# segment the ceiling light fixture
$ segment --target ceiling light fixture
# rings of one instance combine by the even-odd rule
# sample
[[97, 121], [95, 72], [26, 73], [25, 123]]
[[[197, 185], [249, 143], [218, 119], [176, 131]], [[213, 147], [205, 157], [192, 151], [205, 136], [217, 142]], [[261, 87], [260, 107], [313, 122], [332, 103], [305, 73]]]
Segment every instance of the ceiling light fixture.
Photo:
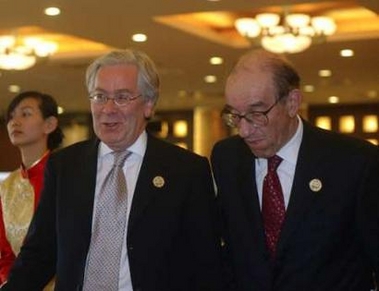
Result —
[[324, 16], [320, 16], [312, 17], [306, 14], [298, 13], [288, 13], [286, 8], [283, 16], [273, 13], [263, 13], [257, 14], [255, 18], [238, 18], [235, 22], [235, 26], [238, 32], [243, 36], [249, 39], [257, 39], [265, 50], [277, 53], [297, 53], [309, 48], [313, 41], [318, 41], [325, 40], [326, 36], [331, 35], [336, 31], [336, 24], [332, 18]]
[[340, 51], [340, 56], [343, 57], [350, 57], [354, 56], [354, 51], [350, 49], [344, 49]]
[[315, 87], [312, 85], [305, 85], [303, 88], [304, 91], [308, 93], [314, 92], [315, 91]]
[[217, 77], [214, 75], [207, 75], [204, 77], [204, 81], [207, 83], [213, 83], [217, 82]]
[[12, 93], [19, 93], [21, 91], [21, 87], [19, 85], [13, 84], [14, 85], [9, 85], [8, 87], [8, 91]]
[[321, 69], [323, 70], [319, 70], [318, 75], [321, 77], [331, 77], [332, 75], [332, 71], [328, 69]]
[[221, 65], [223, 62], [223, 58], [219, 57], [211, 57], [209, 60], [210, 64], [215, 65]]
[[147, 41], [147, 37], [146, 35], [141, 33], [137, 33], [137, 34], [132, 35], [132, 40], [135, 42], [145, 42]]
[[58, 46], [56, 43], [49, 41], [45, 41], [40, 38], [34, 37], [23, 37], [8, 35], [6, 36], [0, 36], [0, 69], [7, 70], [24, 70], [34, 66], [39, 58], [44, 58], [49, 56], [53, 54], [57, 50]]
[[56, 16], [60, 15], [61, 11], [58, 7], [49, 7], [44, 10], [45, 15], [52, 16]]
[[328, 98], [328, 102], [333, 104], [338, 103], [339, 103], [339, 97], [337, 96], [331, 96]]

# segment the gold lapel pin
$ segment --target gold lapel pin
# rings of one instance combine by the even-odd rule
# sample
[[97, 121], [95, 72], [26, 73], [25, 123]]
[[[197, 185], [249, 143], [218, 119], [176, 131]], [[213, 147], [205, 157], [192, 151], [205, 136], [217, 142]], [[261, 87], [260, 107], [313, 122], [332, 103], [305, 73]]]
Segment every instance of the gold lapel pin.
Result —
[[311, 190], [311, 191], [315, 192], [319, 192], [322, 188], [322, 184], [321, 180], [317, 179], [313, 179], [309, 182], [309, 186]]
[[164, 186], [165, 182], [164, 178], [161, 176], [158, 176], [154, 177], [153, 181], [153, 185], [158, 188], [162, 188]]

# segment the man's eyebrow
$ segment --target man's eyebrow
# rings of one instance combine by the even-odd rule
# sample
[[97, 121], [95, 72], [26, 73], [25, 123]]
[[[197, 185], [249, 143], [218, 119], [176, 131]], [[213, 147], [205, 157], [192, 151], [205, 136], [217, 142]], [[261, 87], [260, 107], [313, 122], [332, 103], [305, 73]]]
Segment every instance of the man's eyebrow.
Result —
[[[266, 105], [267, 104], [261, 101], [256, 102], [258, 103], [251, 104], [247, 106], [248, 108], [247, 112], [248, 111], [255, 111], [257, 108], [262, 107]], [[239, 111], [235, 109], [235, 108], [228, 104], [225, 104], [224, 109], [233, 110]]]

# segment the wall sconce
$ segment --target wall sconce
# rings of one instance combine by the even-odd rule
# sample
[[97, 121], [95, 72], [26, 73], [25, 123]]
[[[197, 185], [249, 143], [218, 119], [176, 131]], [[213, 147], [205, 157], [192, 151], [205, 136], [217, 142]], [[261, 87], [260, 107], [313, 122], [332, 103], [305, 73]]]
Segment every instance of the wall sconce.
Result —
[[173, 125], [173, 133], [175, 137], [186, 137], [188, 133], [188, 126], [187, 121], [183, 120], [177, 120], [179, 121], [175, 121]]
[[316, 126], [327, 130], [331, 130], [332, 128], [331, 122], [331, 118], [327, 116], [320, 116], [316, 118], [315, 122]]
[[347, 116], [341, 116], [339, 120], [339, 131], [343, 133], [353, 133], [355, 130], [355, 121], [354, 116], [350, 115], [345, 115]]
[[379, 131], [378, 130], [378, 119], [377, 115], [367, 115], [363, 117], [363, 131], [367, 133], [371, 133]]

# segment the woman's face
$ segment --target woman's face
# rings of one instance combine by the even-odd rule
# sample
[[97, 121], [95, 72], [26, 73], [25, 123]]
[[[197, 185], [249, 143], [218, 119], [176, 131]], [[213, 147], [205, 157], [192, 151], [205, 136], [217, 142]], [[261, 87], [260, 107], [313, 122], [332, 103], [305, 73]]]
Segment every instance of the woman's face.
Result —
[[11, 113], [7, 124], [7, 128], [9, 137], [12, 144], [18, 147], [22, 147], [39, 143], [43, 142], [47, 143], [47, 139], [48, 135], [51, 131], [51, 125], [48, 119], [44, 119], [41, 111], [39, 107], [39, 101], [36, 99], [31, 97], [27, 97], [20, 102]]

